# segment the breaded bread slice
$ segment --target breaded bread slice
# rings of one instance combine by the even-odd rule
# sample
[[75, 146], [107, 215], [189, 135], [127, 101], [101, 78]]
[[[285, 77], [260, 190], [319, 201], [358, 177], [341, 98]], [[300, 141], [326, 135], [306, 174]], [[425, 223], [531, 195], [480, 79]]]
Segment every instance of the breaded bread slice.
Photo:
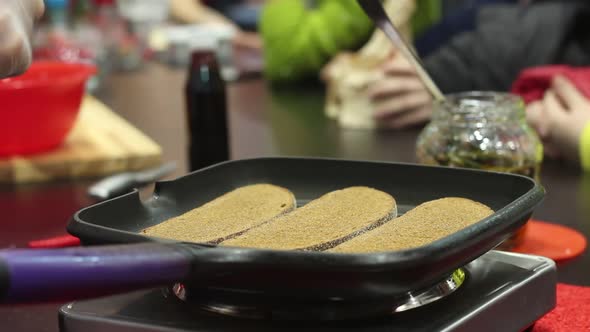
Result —
[[358, 253], [389, 251], [418, 247], [438, 240], [454, 233], [483, 219], [495, 212], [485, 205], [465, 198], [450, 197], [431, 201], [421, 204], [395, 220], [356, 237], [330, 250], [331, 252]]
[[331, 192], [288, 214], [279, 217], [268, 223], [252, 229], [237, 237], [223, 242], [222, 245], [244, 247], [252, 247], [270, 249], [283, 249], [324, 250], [340, 243], [367, 230], [382, 224], [397, 216], [397, 206], [394, 198], [387, 193], [366, 187], [352, 187]]
[[268, 184], [256, 184], [242, 187], [225, 194], [197, 208], [159, 224], [148, 228], [142, 231], [145, 235], [184, 241], [215, 244], [238, 235], [251, 228], [264, 223], [276, 217], [296, 209], [296, 203], [294, 195], [288, 189]]

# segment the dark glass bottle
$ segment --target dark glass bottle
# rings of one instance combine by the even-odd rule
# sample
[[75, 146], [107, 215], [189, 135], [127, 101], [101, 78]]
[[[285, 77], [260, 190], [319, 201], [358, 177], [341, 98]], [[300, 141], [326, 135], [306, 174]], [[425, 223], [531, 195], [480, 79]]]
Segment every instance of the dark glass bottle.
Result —
[[225, 83], [221, 77], [219, 67], [214, 52], [210, 50], [200, 50], [192, 52], [188, 78], [185, 91], [189, 137], [189, 150], [190, 170], [194, 171], [229, 159], [229, 144], [227, 122], [227, 108]]

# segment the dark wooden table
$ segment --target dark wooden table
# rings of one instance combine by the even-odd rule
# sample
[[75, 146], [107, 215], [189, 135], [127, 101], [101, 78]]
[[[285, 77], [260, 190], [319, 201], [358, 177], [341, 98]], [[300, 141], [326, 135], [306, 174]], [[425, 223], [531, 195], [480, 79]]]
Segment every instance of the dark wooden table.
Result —
[[[414, 143], [420, 129], [394, 132], [381, 132], [358, 130], [342, 130], [323, 116], [323, 94], [320, 87], [269, 89], [262, 79], [233, 83], [229, 88], [229, 99], [232, 159], [275, 155], [334, 157], [340, 158], [413, 162], [414, 158]], [[110, 92], [105, 95], [105, 100], [122, 115], [163, 146], [165, 160], [177, 160], [183, 166], [173, 176], [186, 172], [186, 133], [183, 121], [184, 117], [183, 89], [184, 72], [157, 65], [150, 65], [140, 72], [117, 75], [110, 80]], [[28, 240], [63, 234], [66, 223], [74, 211], [93, 203], [85, 194], [90, 180], [15, 187], [0, 187], [0, 227], [0, 248], [24, 246]], [[545, 162], [541, 180], [547, 191], [546, 201], [535, 213], [536, 218], [570, 226], [590, 237], [590, 176], [583, 175], [576, 168], [558, 163]], [[0, 331], [58, 331], [57, 312], [59, 304], [46, 305], [8, 306], [0, 307]], [[587, 252], [582, 256], [559, 267], [559, 281], [590, 286], [590, 259]]]

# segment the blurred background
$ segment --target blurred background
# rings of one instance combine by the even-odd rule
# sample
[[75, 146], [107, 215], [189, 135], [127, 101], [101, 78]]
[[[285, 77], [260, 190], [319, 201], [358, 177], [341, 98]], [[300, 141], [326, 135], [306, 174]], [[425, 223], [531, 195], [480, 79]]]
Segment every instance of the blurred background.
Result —
[[[402, 37], [422, 60], [425, 69], [447, 98], [444, 102], [433, 98], [410, 62], [373, 24], [354, 0], [45, 0], [45, 12], [32, 33], [33, 64], [25, 74], [0, 80], [0, 209], [9, 214], [0, 220], [0, 247], [47, 247], [79, 246], [79, 239], [65, 234], [65, 227], [72, 214], [85, 207], [140, 187], [142, 198], [152, 197], [153, 182], [176, 177], [226, 160], [270, 156], [328, 157], [356, 160], [404, 162], [509, 172], [532, 177], [547, 189], [546, 201], [535, 211], [534, 219], [504, 243], [506, 250], [543, 255], [564, 263], [559, 270], [559, 282], [588, 285], [590, 260], [586, 247], [589, 226], [590, 164], [590, 4], [587, 0], [388, 0], [380, 1]], [[57, 331], [55, 305], [26, 308], [0, 308], [0, 325], [10, 330]], [[560, 236], [552, 229], [546, 230], [545, 225], [560, 227]]]

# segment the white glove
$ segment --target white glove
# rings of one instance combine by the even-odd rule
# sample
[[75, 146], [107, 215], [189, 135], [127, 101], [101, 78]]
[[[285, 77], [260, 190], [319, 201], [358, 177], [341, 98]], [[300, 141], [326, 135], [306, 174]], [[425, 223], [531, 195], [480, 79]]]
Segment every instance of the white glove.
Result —
[[33, 29], [34, 22], [41, 17], [44, 11], [44, 4], [43, 0], [0, 0], [0, 78], [19, 74], [25, 71], [31, 63], [32, 59], [31, 37]]

